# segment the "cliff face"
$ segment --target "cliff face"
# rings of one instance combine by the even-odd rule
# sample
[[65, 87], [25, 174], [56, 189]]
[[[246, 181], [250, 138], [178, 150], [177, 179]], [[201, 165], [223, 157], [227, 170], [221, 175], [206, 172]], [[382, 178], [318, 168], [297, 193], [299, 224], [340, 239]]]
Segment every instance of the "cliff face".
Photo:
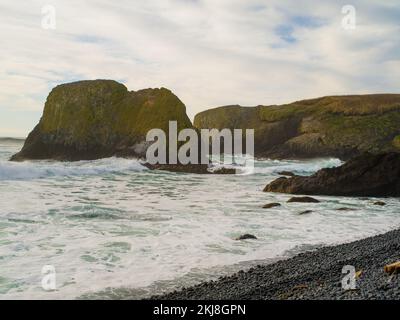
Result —
[[378, 94], [376, 95], [346, 96], [334, 96], [300, 101], [285, 105], [263, 106], [251, 107], [229, 106], [208, 110], [200, 113], [195, 117], [194, 126], [198, 128], [230, 128], [255, 129], [255, 155], [276, 158], [303, 158], [325, 156], [332, 156], [346, 159], [367, 152], [375, 153], [393, 151], [400, 151], [400, 95], [388, 94]]
[[167, 133], [169, 120], [177, 120], [179, 129], [190, 128], [192, 124], [186, 114], [186, 107], [169, 89], [148, 89], [137, 91], [128, 91], [125, 86], [117, 82], [109, 80], [95, 80], [93, 81], [83, 81], [60, 85], [53, 89], [49, 95], [45, 104], [43, 115], [39, 123], [29, 135], [21, 151], [13, 156], [11, 160], [40, 159], [74, 160], [93, 159], [112, 156], [144, 156], [146, 148], [145, 137], [148, 130], [155, 128], [163, 129]]

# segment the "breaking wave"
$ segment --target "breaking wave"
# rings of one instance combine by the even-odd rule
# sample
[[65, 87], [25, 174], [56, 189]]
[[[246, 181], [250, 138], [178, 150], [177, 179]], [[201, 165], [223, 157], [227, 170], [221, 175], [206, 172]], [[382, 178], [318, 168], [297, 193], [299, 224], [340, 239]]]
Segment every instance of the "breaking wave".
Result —
[[344, 163], [339, 159], [333, 158], [322, 158], [324, 159], [298, 160], [270, 160], [256, 161], [255, 166], [255, 173], [264, 174], [277, 174], [281, 171], [289, 171], [294, 173], [294, 174], [307, 176], [312, 174], [321, 169], [326, 168], [330, 168], [339, 166]]
[[106, 173], [121, 173], [131, 171], [137, 171], [148, 170], [135, 159], [124, 159], [112, 157], [113, 158], [109, 158], [91, 161], [64, 162], [44, 161], [33, 161], [19, 162], [0, 161], [0, 180], [25, 180], [40, 179], [58, 176], [75, 176], [98, 175]]

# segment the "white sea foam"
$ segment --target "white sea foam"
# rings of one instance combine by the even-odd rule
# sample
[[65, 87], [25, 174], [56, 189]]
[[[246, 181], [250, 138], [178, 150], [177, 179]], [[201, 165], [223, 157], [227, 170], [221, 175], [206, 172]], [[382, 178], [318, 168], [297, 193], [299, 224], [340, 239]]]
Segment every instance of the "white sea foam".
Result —
[[233, 168], [237, 169], [237, 173], [241, 175], [259, 174], [272, 175], [277, 174], [282, 171], [289, 171], [299, 175], [310, 175], [323, 168], [330, 168], [340, 166], [343, 162], [336, 158], [327, 158], [304, 160], [274, 160], [268, 159], [260, 160], [254, 159], [249, 156], [239, 158], [239, 164], [225, 164], [221, 162], [213, 162], [211, 172], [220, 168]]
[[141, 171], [146, 169], [137, 159], [126, 159], [116, 158], [112, 158], [103, 159], [92, 161], [62, 162], [46, 161], [32, 161], [20, 162], [0, 161], [0, 180], [28, 180], [53, 177], [58, 176], [73, 176], [98, 175], [108, 173], [122, 173], [132, 171]]
[[258, 165], [256, 171], [257, 173], [270, 174], [276, 174], [281, 171], [290, 171], [298, 175], [310, 175], [323, 168], [330, 168], [339, 166], [343, 163], [341, 160], [334, 158], [320, 158], [322, 159], [298, 160], [271, 160], [257, 161]]
[[[288, 170], [298, 174], [310, 174], [323, 167], [331, 167], [342, 163], [336, 159], [320, 159], [309, 161], [279, 161], [269, 160], [255, 161], [255, 175], [188, 175], [146, 170], [138, 161], [115, 158], [67, 163], [39, 161], [16, 163], [5, 161], [21, 148], [20, 144], [3, 148], [0, 144], [0, 299], [17, 298], [54, 299], [74, 298], [89, 292], [100, 298], [105, 297], [98, 293], [106, 288], [140, 288], [154, 285], [158, 290], [165, 289], [165, 279], [180, 286], [206, 279], [211, 275], [210, 268], [234, 271], [233, 265], [257, 260], [282, 258], [301, 248], [340, 243], [369, 236], [399, 226], [399, 199], [385, 199], [386, 207], [374, 206], [373, 200], [338, 197], [318, 197], [321, 203], [286, 203], [290, 195], [261, 192], [266, 184], [277, 177], [279, 171]], [[57, 273], [57, 291], [47, 292], [40, 287], [43, 265], [53, 265]], [[244, 232], [257, 235], [258, 240], [238, 241], [232, 240]], [[278, 201], [282, 206], [263, 210], [263, 204]], [[298, 215], [303, 210], [313, 210], [309, 215]], [[337, 211], [341, 206], [353, 209], [349, 211]]]

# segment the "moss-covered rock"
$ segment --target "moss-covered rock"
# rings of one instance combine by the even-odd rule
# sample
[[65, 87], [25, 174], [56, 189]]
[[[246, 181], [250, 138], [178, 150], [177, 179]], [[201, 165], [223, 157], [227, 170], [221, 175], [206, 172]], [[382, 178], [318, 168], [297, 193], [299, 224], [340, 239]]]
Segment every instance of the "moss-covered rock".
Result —
[[91, 81], [81, 81], [57, 86], [50, 93], [45, 104], [43, 115], [39, 123], [28, 137], [22, 150], [11, 158], [13, 160], [36, 159], [48, 159], [71, 160], [93, 159], [111, 156], [143, 156], [146, 149], [145, 136], [149, 129], [159, 128], [168, 133], [168, 121], [176, 120], [178, 124], [178, 129], [191, 128], [192, 124], [186, 114], [186, 107], [169, 89], [148, 89], [137, 91], [128, 91], [124, 85], [111, 80], [95, 80]]
[[231, 106], [222, 107], [205, 111], [195, 116], [194, 126], [198, 128], [228, 128], [255, 129], [255, 155], [276, 158], [291, 158], [325, 156], [333, 156], [345, 159], [367, 152], [375, 153], [392, 151], [400, 149], [400, 95], [390, 94], [378, 94], [376, 95], [346, 96], [335, 96], [299, 101], [289, 104], [281, 105], [249, 107]]
[[396, 136], [393, 140], [393, 145], [396, 149], [400, 150], [400, 135]]

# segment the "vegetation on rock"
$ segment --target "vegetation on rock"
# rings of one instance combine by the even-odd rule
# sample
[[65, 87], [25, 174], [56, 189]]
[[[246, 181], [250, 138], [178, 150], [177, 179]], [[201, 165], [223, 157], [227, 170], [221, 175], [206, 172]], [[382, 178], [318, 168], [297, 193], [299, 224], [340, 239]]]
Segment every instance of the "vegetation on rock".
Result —
[[276, 158], [292, 158], [326, 156], [333, 156], [345, 159], [367, 152], [377, 153], [400, 150], [400, 95], [392, 94], [378, 94], [374, 95], [333, 96], [295, 102], [290, 104], [281, 105], [249, 107], [231, 106], [222, 107], [201, 112], [195, 117], [194, 126], [198, 128], [224, 128], [255, 129], [255, 149], [256, 155]]
[[176, 120], [178, 124], [178, 130], [193, 127], [186, 113], [185, 105], [168, 89], [148, 89], [137, 91], [128, 91], [124, 85], [112, 80], [95, 80], [93, 81], [81, 81], [57, 86], [50, 93], [45, 104], [43, 115], [39, 123], [28, 137], [21, 152], [13, 156], [11, 160], [38, 159], [52, 159], [71, 160], [94, 159], [112, 155], [131, 156], [143, 156], [145, 149], [145, 136], [150, 129], [158, 128], [168, 132], [169, 121]]

